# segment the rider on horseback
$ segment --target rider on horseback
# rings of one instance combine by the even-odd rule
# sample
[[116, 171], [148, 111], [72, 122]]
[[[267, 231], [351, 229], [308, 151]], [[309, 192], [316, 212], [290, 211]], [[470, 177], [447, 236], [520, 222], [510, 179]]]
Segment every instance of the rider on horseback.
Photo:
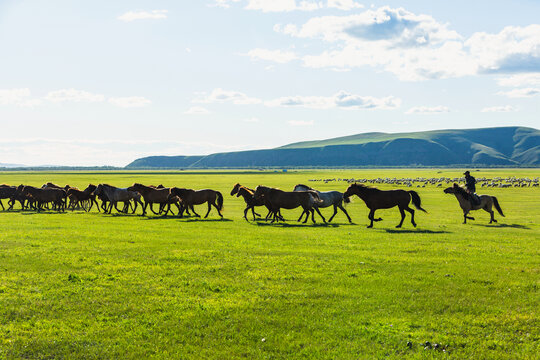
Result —
[[465, 171], [464, 176], [465, 174], [466, 187], [468, 194], [469, 192], [471, 202], [473, 206], [479, 205], [480, 204], [480, 200], [478, 196], [479, 195], [474, 194], [476, 193], [476, 188], [475, 183], [476, 185], [476, 179], [472, 176], [471, 176], [469, 171]]

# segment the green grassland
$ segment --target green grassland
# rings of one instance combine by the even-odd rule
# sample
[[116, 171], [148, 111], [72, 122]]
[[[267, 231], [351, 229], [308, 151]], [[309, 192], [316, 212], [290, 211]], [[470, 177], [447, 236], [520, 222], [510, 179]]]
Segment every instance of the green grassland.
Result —
[[[213, 210], [208, 219], [184, 218], [74, 212], [65, 213], [20, 211], [0, 212], [0, 359], [146, 359], [150, 358], [213, 359], [280, 359], [313, 358], [338, 359], [409, 358], [502, 359], [537, 358], [540, 351], [540, 188], [479, 189], [479, 193], [497, 196], [507, 217], [496, 216], [500, 223], [488, 226], [489, 214], [475, 211], [476, 220], [463, 226], [461, 211], [454, 196], [444, 194], [441, 187], [416, 188], [428, 213], [417, 212], [418, 228], [413, 229], [408, 216], [402, 229], [394, 229], [400, 218], [396, 208], [376, 213], [385, 220], [366, 230], [368, 210], [358, 197], [347, 208], [355, 224], [350, 225], [343, 214], [338, 214], [331, 225], [296, 223], [301, 210], [284, 210], [287, 223], [271, 224], [243, 220], [243, 199], [228, 195], [236, 181], [251, 187], [261, 184], [288, 189], [301, 182], [325, 190], [346, 190], [346, 182], [310, 183], [308, 179], [400, 177], [459, 177], [463, 170], [402, 170], [348, 170], [269, 172], [121, 172], [84, 173], [0, 172], [0, 183], [40, 185], [47, 181], [85, 188], [88, 183], [107, 182], [121, 187], [136, 182], [221, 190], [225, 197], [224, 221]], [[475, 176], [540, 177], [539, 169], [480, 170]]]

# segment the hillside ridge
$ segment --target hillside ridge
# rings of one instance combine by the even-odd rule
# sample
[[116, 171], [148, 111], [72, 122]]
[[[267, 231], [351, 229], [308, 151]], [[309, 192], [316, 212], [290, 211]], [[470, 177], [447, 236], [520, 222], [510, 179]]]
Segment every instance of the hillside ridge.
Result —
[[204, 156], [154, 156], [136, 159], [125, 168], [247, 168], [270, 167], [338, 167], [399, 166], [450, 166], [454, 165], [487, 166], [540, 166], [540, 130], [526, 127], [494, 127], [490, 128], [436, 130], [423, 132], [393, 133], [372, 132], [321, 140], [298, 142], [271, 149], [217, 153]]

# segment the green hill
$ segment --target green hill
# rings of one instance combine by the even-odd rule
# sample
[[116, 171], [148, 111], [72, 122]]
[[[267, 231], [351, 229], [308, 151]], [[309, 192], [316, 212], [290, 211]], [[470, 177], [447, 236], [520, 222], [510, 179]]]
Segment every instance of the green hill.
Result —
[[374, 166], [445, 166], [460, 165], [483, 166], [531, 166], [540, 165], [540, 130], [522, 127], [499, 127], [493, 128], [454, 130], [442, 130], [421, 132], [388, 134], [384, 133], [366, 133], [330, 139], [295, 143], [272, 149], [211, 154], [206, 156], [156, 156], [137, 159], [126, 168], [243, 168], [266, 167], [351, 167]]

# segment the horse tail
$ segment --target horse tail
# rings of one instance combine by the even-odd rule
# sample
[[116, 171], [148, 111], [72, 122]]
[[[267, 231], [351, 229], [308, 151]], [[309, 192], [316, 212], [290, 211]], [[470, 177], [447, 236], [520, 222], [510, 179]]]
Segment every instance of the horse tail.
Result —
[[426, 213], [427, 213], [427, 211], [421, 207], [421, 200], [417, 192], [413, 191], [407, 191], [410, 193], [412, 201], [416, 209], [420, 210]]
[[496, 197], [492, 196], [492, 199], [495, 207], [498, 212], [501, 216], [505, 217], [505, 215], [504, 215], [502, 210]]
[[224, 201], [223, 195], [218, 191], [216, 191], [217, 201], [217, 206], [220, 211], [223, 209], [223, 205]]
[[307, 192], [314, 197], [315, 203], [317, 205], [319, 205], [323, 203], [323, 200], [322, 200], [317, 192], [313, 190], [308, 190]]

